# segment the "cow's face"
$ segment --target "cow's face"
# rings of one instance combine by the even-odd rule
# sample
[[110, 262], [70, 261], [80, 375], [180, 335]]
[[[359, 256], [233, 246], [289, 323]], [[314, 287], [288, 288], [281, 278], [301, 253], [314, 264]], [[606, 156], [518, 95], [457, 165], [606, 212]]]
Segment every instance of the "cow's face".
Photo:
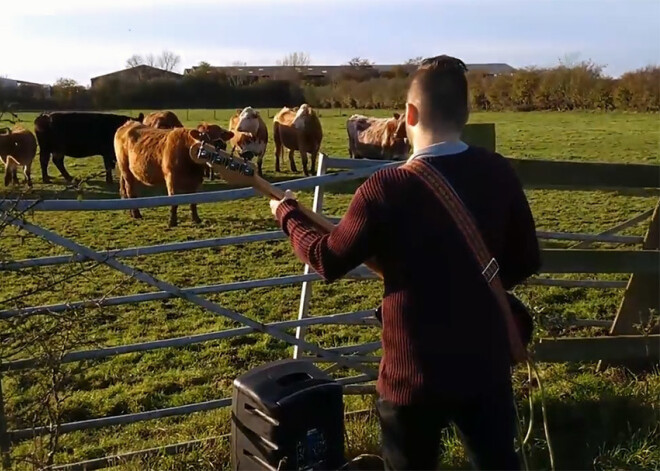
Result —
[[386, 145], [392, 155], [392, 159], [397, 160], [403, 160], [407, 159], [410, 150], [410, 146], [407, 137], [405, 119], [397, 113], [395, 113], [393, 118], [388, 121], [386, 131]]
[[227, 145], [226, 144], [234, 135], [234, 133], [214, 124], [203, 123], [198, 126], [197, 130], [199, 133], [201, 142], [209, 143], [222, 150], [226, 150]]
[[259, 117], [259, 112], [255, 110], [251, 107], [246, 107], [240, 112], [238, 121], [237, 130], [240, 132], [256, 134], [258, 130], [260, 122]]
[[292, 123], [293, 127], [300, 130], [304, 129], [307, 121], [311, 116], [313, 112], [310, 106], [306, 104], [302, 104], [297, 111], [294, 119]]

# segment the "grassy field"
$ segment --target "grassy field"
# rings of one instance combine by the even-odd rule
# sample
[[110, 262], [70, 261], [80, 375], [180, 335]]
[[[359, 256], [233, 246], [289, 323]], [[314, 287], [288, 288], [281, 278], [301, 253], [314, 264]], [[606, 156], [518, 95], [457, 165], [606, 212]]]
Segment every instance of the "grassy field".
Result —
[[[228, 397], [234, 377], [263, 362], [291, 356], [292, 348], [269, 337], [255, 334], [235, 339], [69, 364], [62, 367], [5, 374], [2, 385], [10, 429], [48, 423], [47, 410], [64, 422], [150, 410]], [[657, 372], [634, 374], [620, 367], [596, 374], [594, 365], [541, 365], [548, 405], [550, 429], [559, 469], [659, 469], [660, 411], [660, 376]], [[175, 299], [124, 306], [86, 309], [63, 316], [42, 316], [1, 324], [3, 357], [58, 356], [63, 351], [140, 342], [226, 329], [237, 325], [183, 301]], [[495, 122], [499, 153], [514, 157], [658, 164], [660, 137], [657, 115], [606, 113], [476, 113], [470, 122]], [[167, 229], [168, 208], [143, 209], [144, 220], [132, 220], [125, 211], [29, 214], [28, 220], [98, 250], [140, 246], [257, 232], [276, 229], [265, 198], [199, 206], [202, 225], [192, 224], [188, 207], [179, 207], [179, 227]], [[293, 255], [287, 240], [126, 259], [126, 263], [179, 286], [204, 285], [302, 273], [303, 266]], [[53, 461], [63, 463], [166, 444], [221, 435], [230, 432], [227, 409], [180, 417], [67, 434], [60, 437]], [[2, 273], [0, 309], [56, 303], [150, 291], [148, 287], [105, 267], [84, 264]], [[617, 192], [535, 191], [527, 192], [539, 230], [600, 232], [653, 207], [658, 196], [621, 194]], [[612, 320], [623, 291], [534, 287], [517, 289], [517, 293], [537, 310], [537, 336], [567, 331], [561, 321], [573, 317]], [[293, 286], [209, 295], [209, 299], [263, 322], [296, 318], [301, 287]], [[42, 185], [37, 158], [33, 171], [35, 187], [24, 198], [118, 198], [117, 185], [105, 186], [101, 157], [64, 160], [71, 175], [86, 179], [81, 192], [64, 189], [63, 180], [52, 164], [49, 171], [56, 183]], [[341, 281], [333, 284], [315, 283], [311, 304], [312, 316], [375, 308], [383, 289], [378, 281]], [[183, 455], [125, 463], [120, 469], [219, 469], [228, 467], [228, 440], [220, 440]], [[7, 227], [0, 238], [0, 258], [7, 260], [67, 253], [63, 249]], [[328, 347], [378, 340], [379, 330], [373, 327], [337, 326], [311, 328], [308, 338]], [[347, 423], [347, 454], [378, 452], [378, 429], [373, 415], [351, 418]], [[322, 110], [325, 154], [347, 156], [346, 115], [354, 111]], [[31, 461], [43, 460], [51, 445], [47, 438], [19, 443], [12, 452], [17, 469], [32, 469]], [[531, 390], [538, 414], [529, 452], [534, 470], [549, 467], [542, 434], [538, 391]], [[327, 214], [340, 216], [347, 206], [356, 185], [328, 188], [325, 204]], [[460, 443], [452, 432], [445, 437], [444, 465], [458, 470], [468, 466]], [[184, 110], [176, 112], [188, 127], [206, 119], [226, 124], [232, 111]], [[299, 177], [287, 171], [275, 175], [272, 137], [263, 166], [267, 178], [280, 180]], [[529, 389], [524, 370], [515, 376], [518, 402], [523, 415]], [[351, 397], [346, 400], [347, 410], [370, 408], [371, 398]], [[228, 188], [221, 181], [206, 182], [204, 191]], [[643, 235], [646, 224], [640, 224], [624, 233]], [[595, 334], [598, 330], [572, 330], [573, 335]], [[86, 271], [62, 283], [63, 279], [83, 267]], [[311, 191], [298, 195], [306, 203], [311, 203]], [[42, 400], [53, 383], [58, 393]], [[20, 115], [30, 127], [34, 114]], [[139, 193], [164, 194], [163, 188]]]

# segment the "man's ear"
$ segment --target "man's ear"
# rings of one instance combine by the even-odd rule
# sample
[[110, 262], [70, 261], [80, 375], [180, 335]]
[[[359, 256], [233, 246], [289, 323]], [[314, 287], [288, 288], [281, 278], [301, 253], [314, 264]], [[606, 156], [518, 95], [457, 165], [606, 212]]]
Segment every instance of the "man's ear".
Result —
[[417, 107], [411, 103], [406, 103], [406, 115], [405, 113], [406, 120], [406, 124], [410, 126], [414, 126], [418, 124], [419, 120], [419, 111]]

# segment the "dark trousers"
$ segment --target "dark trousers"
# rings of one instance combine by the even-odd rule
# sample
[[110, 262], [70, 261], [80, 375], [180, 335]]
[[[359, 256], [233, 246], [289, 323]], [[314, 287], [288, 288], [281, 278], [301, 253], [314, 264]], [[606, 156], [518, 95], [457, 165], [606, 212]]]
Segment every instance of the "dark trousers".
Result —
[[379, 398], [377, 404], [382, 436], [382, 449], [386, 470], [432, 470], [437, 468], [440, 449], [441, 431], [452, 423], [455, 424], [473, 466], [480, 470], [520, 470], [520, 464], [514, 448], [514, 438], [516, 434], [516, 420], [511, 385], [479, 393], [456, 398], [442, 398], [423, 404], [407, 405], [403, 406], [394, 404]]

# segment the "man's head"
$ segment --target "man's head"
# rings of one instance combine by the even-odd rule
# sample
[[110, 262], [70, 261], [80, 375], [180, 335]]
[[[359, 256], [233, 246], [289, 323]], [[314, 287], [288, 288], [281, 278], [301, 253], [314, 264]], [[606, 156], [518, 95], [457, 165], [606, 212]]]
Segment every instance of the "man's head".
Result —
[[466, 74], [467, 68], [461, 60], [445, 55], [424, 59], [412, 78], [407, 97], [406, 112], [406, 126], [408, 138], [416, 149], [415, 139], [419, 140], [422, 135], [443, 135], [460, 133], [467, 122], [469, 113], [468, 108], [468, 88]]

